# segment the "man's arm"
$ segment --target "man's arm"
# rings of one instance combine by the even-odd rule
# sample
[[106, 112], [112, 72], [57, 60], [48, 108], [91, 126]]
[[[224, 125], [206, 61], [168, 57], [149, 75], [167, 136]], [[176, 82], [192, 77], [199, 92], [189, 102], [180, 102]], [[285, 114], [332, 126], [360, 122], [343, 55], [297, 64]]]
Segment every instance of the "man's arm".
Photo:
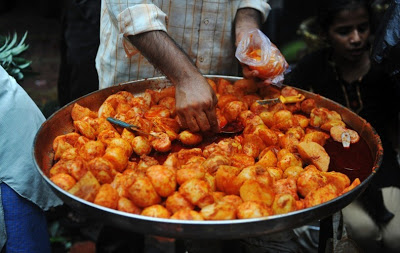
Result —
[[186, 54], [164, 31], [151, 31], [128, 37], [131, 42], [148, 60], [152, 64], [169, 78], [176, 88], [176, 110], [183, 127], [188, 128], [193, 132], [202, 131], [211, 131], [216, 132], [219, 130], [215, 111], [215, 107], [217, 103], [217, 99], [213, 90], [206, 80]]
[[[261, 13], [257, 10], [249, 8], [243, 8], [238, 10], [235, 19], [235, 46], [237, 47], [242, 38], [245, 34], [251, 30], [255, 29], [259, 29], [261, 25]], [[246, 65], [242, 64], [242, 68], [243, 76], [246, 78], [255, 78], [259, 74], [257, 70], [250, 70]]]
[[238, 9], [235, 19], [235, 45], [237, 46], [239, 43], [244, 34], [253, 29], [259, 29], [261, 25], [261, 13], [257, 10], [250, 8], [241, 8], [243, 9]]

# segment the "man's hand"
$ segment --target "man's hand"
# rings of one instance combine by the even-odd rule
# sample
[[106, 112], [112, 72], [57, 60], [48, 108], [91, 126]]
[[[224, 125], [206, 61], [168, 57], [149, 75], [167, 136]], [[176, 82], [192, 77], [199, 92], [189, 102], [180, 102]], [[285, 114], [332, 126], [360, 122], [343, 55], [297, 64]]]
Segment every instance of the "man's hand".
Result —
[[216, 113], [215, 112], [215, 107], [217, 103], [217, 98], [213, 90], [206, 80], [203, 77], [191, 80], [187, 80], [187, 82], [176, 85], [176, 110], [183, 127], [189, 129], [193, 132], [201, 131], [205, 132], [206, 131], [218, 132], [219, 131]]
[[247, 65], [243, 64], [241, 64], [242, 68], [243, 77], [247, 79], [255, 79], [257, 83], [257, 86], [261, 88], [272, 84], [272, 81], [268, 79], [263, 80], [259, 78], [258, 79], [259, 71], [257, 70], [251, 70]]
[[176, 108], [180, 121], [184, 128], [188, 128], [191, 132], [206, 131], [218, 132], [219, 131], [215, 108], [217, 101], [216, 95], [207, 81], [198, 70], [191, 60], [181, 48], [163, 31], [153, 31], [128, 37], [134, 46], [157, 68], [163, 72], [176, 87]]
[[[260, 29], [261, 23], [261, 14], [257, 10], [249, 8], [238, 9], [235, 19], [235, 46], [237, 47], [239, 43], [245, 34], [252, 30], [256, 29]], [[246, 65], [241, 63], [242, 69], [243, 77], [247, 79], [256, 79], [259, 87], [267, 86], [271, 84], [271, 80], [262, 80], [258, 78], [259, 72], [256, 70], [252, 70]]]

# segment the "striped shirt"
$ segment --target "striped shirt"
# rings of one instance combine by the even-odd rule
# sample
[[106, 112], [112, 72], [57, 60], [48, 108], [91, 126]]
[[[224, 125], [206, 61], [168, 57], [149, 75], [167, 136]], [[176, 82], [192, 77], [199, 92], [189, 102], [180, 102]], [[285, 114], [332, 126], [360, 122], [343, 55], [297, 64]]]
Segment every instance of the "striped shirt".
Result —
[[174, 0], [156, 0], [152, 1], [138, 0], [102, 0], [100, 35], [100, 44], [96, 59], [96, 66], [99, 76], [99, 85], [100, 89], [128, 81], [152, 77], [163, 76], [128, 41], [127, 36], [150, 31], [164, 31], [181, 46], [195, 64], [199, 70], [203, 74], [238, 75], [238, 62], [234, 57], [235, 50], [233, 29], [235, 16], [238, 9], [243, 8], [252, 8], [261, 12], [262, 22], [266, 20], [270, 7], [266, 0], [214, 0], [208, 1], [194, 0], [190, 1]]

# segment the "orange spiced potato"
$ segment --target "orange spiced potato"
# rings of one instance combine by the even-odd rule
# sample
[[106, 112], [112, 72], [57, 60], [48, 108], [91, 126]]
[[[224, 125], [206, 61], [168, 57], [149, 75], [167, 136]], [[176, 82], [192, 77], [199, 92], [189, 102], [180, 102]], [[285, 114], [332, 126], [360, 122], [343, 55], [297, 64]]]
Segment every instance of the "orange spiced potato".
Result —
[[[360, 139], [358, 133], [346, 126], [338, 113], [316, 105], [315, 100], [309, 99], [293, 104], [281, 104], [259, 105], [256, 100], [286, 96], [297, 95], [298, 91], [290, 87], [280, 89], [271, 86], [259, 88], [253, 80], [242, 79], [233, 82], [221, 78], [208, 81], [219, 99], [216, 110], [218, 121], [221, 127], [234, 123], [244, 127], [238, 134], [212, 136], [208, 133], [193, 133], [181, 127], [175, 111], [175, 87], [170, 87], [160, 90], [147, 90], [140, 96], [124, 91], [109, 96], [96, 112], [75, 103], [71, 112], [74, 128], [73, 132], [58, 136], [53, 140], [54, 164], [47, 176], [60, 188], [83, 199], [105, 207], [129, 213], [159, 218], [189, 220], [222, 220], [256, 218], [287, 213], [321, 204], [349, 191], [361, 183], [359, 179], [352, 181], [344, 174], [329, 170], [330, 158], [324, 147], [328, 141], [343, 142], [348, 133], [351, 145]], [[113, 117], [138, 126], [143, 132], [133, 131], [111, 124], [106, 117]], [[279, 70], [278, 66], [264, 75], [276, 74]]]

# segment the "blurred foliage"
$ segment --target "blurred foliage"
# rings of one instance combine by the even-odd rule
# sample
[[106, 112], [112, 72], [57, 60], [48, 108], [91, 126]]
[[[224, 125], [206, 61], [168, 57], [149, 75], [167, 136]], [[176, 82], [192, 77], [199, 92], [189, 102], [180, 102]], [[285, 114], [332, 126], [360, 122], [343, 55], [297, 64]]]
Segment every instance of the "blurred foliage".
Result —
[[5, 36], [0, 34], [0, 65], [12, 76], [18, 81], [23, 79], [26, 71], [28, 71], [32, 62], [22, 57], [20, 55], [30, 47], [24, 43], [27, 36], [27, 32], [26, 31], [22, 38], [18, 43], [18, 37], [15, 32], [12, 37], [9, 35]]
[[280, 50], [281, 52], [284, 56], [286, 60], [289, 64], [296, 63], [299, 59], [306, 48], [307, 46], [305, 42], [301, 39], [293, 41], [292, 41], [282, 46]]

